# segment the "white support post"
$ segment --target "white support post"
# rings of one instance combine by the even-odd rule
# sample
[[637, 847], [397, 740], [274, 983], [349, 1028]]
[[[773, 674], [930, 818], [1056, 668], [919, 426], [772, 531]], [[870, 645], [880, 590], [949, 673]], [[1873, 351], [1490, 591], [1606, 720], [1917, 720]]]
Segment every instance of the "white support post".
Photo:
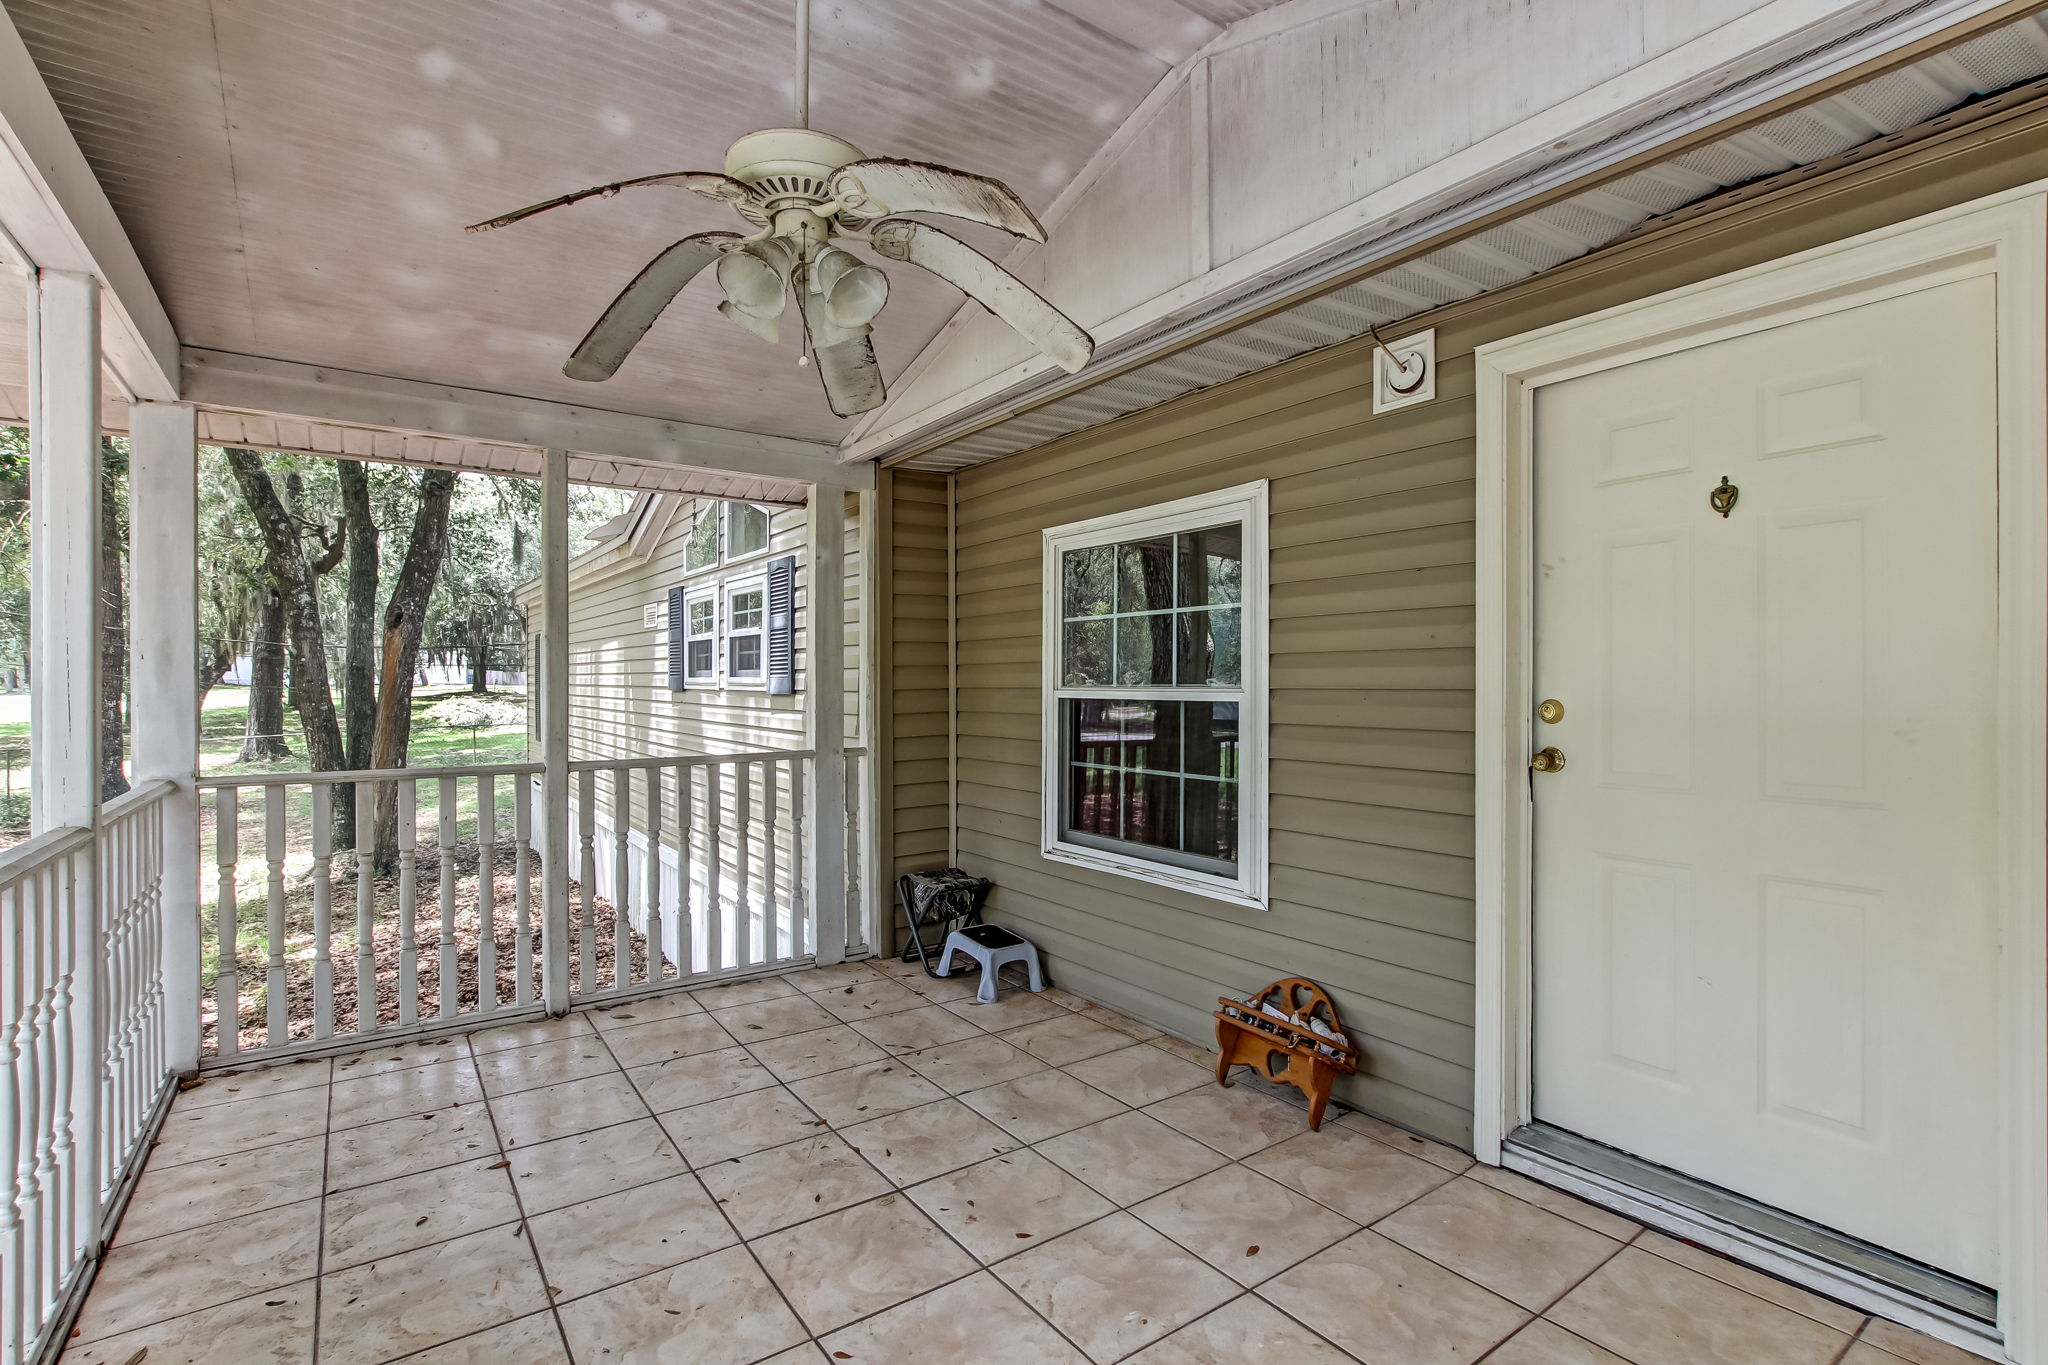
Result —
[[816, 923], [814, 949], [816, 963], [826, 966], [844, 960], [848, 941], [847, 810], [843, 672], [845, 643], [844, 574], [845, 511], [843, 489], [812, 486], [809, 519], [806, 711], [809, 746], [815, 754], [813, 779], [807, 786], [811, 900]]
[[549, 448], [544, 455], [542, 538], [543, 566], [540, 735], [543, 752], [542, 977], [544, 1003], [549, 1014], [564, 1014], [569, 1006], [569, 974], [570, 950], [568, 876], [569, 827], [569, 711], [568, 452]]
[[[31, 691], [31, 820], [35, 833], [80, 826], [97, 832], [99, 817], [99, 696], [100, 388], [99, 285], [93, 275], [41, 270], [31, 275], [27, 295], [32, 508], [30, 603], [34, 685]], [[100, 1250], [100, 1195], [104, 1182], [100, 1103], [105, 1024], [97, 995], [101, 944], [96, 851], [75, 860], [76, 911], [57, 993], [57, 1008], [68, 1017], [70, 1059], [68, 1112], [58, 1112], [58, 1165], [75, 1162], [83, 1171], [75, 1183], [65, 1244], [90, 1258]]]
[[95, 824], [98, 803], [99, 610], [98, 591], [98, 532], [100, 524], [100, 379], [98, 283], [89, 275], [44, 270], [31, 275], [28, 285], [32, 515], [31, 588], [34, 685], [31, 691], [31, 818], [34, 831]]
[[186, 404], [138, 403], [130, 408], [130, 526], [133, 767], [137, 784], [162, 778], [178, 785], [164, 806], [161, 966], [165, 1007], [166, 1063], [176, 1073], [197, 1070], [200, 1046], [199, 802], [196, 789], [200, 702], [196, 673], [198, 591], [195, 409]]

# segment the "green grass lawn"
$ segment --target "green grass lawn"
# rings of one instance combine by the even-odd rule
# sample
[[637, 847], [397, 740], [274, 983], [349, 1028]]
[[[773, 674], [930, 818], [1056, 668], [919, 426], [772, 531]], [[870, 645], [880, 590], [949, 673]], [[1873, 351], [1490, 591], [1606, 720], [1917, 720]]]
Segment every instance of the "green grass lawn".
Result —
[[[471, 706], [467, 687], [451, 685], [415, 689], [412, 700], [413, 722], [408, 749], [408, 766], [413, 769], [526, 761], [523, 694], [500, 691], [489, 695], [480, 706]], [[294, 757], [272, 762], [242, 763], [238, 761], [247, 719], [248, 688], [220, 685], [207, 692], [201, 711], [200, 771], [204, 777], [306, 771], [305, 746], [296, 713], [287, 709], [284, 737]], [[26, 837], [30, 739], [29, 698], [26, 692], [0, 695], [0, 848]], [[310, 817], [310, 797], [303, 788], [293, 792], [288, 820], [302, 826]], [[474, 819], [476, 799], [474, 783], [464, 785], [461, 809], [465, 823]], [[244, 801], [243, 819], [261, 818], [262, 794], [253, 791]], [[420, 791], [421, 816], [438, 808], [438, 792], [430, 785]], [[511, 811], [509, 781], [500, 780], [495, 805], [501, 811]]]

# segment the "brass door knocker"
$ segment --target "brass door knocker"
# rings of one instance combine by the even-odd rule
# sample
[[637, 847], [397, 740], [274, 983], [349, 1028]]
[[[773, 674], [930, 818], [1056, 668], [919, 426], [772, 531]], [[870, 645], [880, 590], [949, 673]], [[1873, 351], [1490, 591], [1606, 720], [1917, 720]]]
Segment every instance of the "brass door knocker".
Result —
[[1719, 485], [1710, 491], [1709, 504], [1722, 518], [1727, 519], [1739, 496], [1739, 488], [1731, 483], [1724, 474]]

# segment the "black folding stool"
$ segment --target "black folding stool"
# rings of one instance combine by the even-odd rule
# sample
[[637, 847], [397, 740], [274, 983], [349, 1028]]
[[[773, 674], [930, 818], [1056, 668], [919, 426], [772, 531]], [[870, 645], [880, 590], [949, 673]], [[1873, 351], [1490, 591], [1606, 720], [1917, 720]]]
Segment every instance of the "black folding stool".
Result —
[[[942, 961], [935, 961], [953, 930], [981, 924], [983, 908], [993, 885], [989, 879], [971, 876], [955, 867], [933, 872], [903, 874], [897, 881], [897, 894], [913, 939], [900, 955], [903, 962], [919, 961], [927, 975], [937, 979]], [[939, 935], [928, 945], [923, 936], [922, 929], [937, 926]]]

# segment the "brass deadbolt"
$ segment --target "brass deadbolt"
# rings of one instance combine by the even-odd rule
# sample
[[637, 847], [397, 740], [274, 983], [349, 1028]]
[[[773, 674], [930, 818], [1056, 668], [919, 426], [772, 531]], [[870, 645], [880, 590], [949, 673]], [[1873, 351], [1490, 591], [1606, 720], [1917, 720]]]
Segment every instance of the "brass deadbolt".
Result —
[[1562, 770], [1566, 762], [1566, 756], [1562, 751], [1554, 746], [1547, 746], [1532, 757], [1530, 764], [1531, 769], [1538, 772], [1553, 773]]
[[1564, 705], [1556, 699], [1547, 699], [1540, 703], [1537, 713], [1540, 720], [1549, 724], [1559, 723], [1564, 717], [1565, 713]]

